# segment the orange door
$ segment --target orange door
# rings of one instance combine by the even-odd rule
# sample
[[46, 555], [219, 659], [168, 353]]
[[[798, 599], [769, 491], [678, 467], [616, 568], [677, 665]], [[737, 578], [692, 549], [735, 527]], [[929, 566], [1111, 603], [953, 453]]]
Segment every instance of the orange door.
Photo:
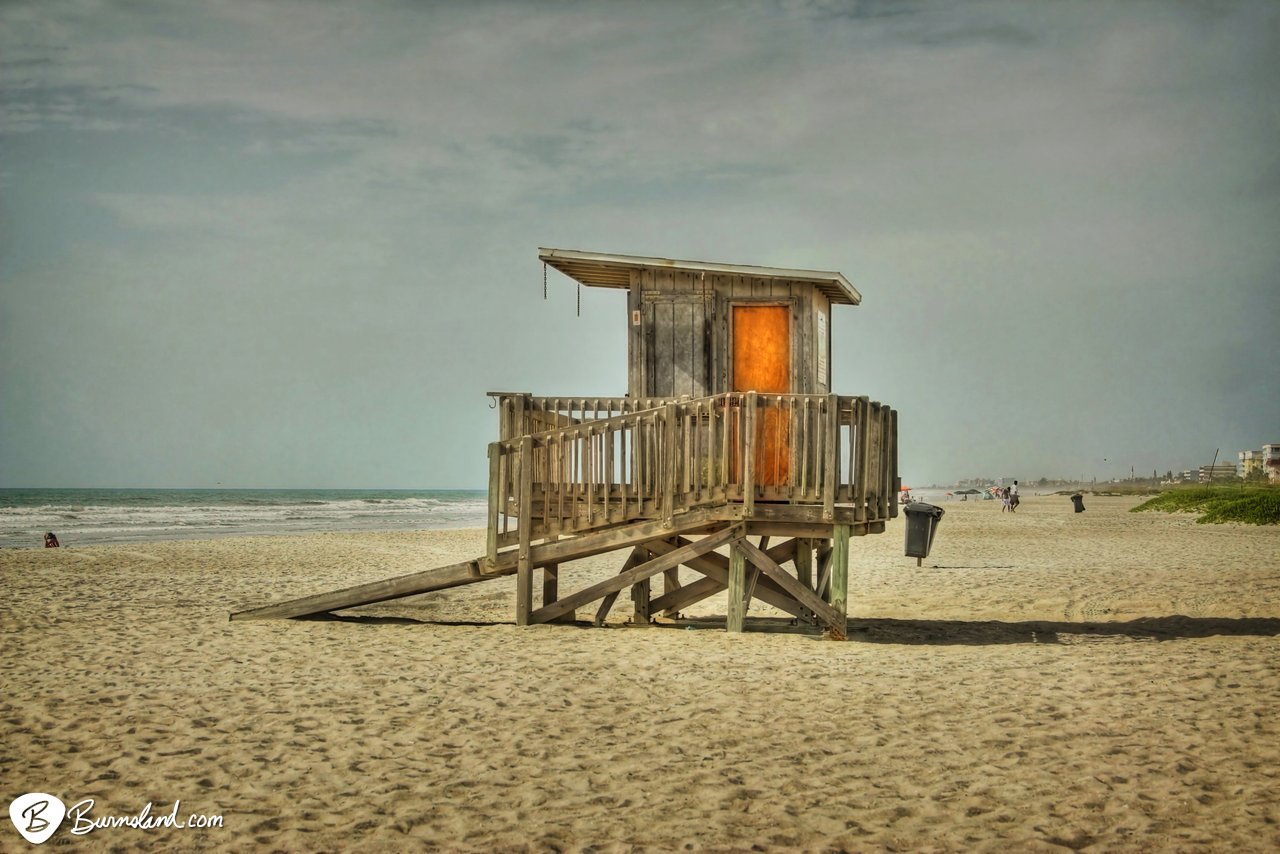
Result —
[[[733, 334], [732, 390], [738, 392], [755, 391], [759, 393], [789, 393], [791, 389], [790, 308], [784, 305], [737, 305], [733, 307]], [[790, 457], [789, 426], [784, 410], [773, 405], [756, 411], [755, 483], [765, 486], [778, 486], [787, 484]]]

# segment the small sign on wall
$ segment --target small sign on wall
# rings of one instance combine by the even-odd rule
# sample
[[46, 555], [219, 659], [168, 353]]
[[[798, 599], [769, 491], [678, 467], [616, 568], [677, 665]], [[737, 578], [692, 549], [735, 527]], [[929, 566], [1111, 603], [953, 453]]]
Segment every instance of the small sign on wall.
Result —
[[631, 322], [633, 326], [637, 327], [641, 326], [641, 311], [637, 309], [631, 312]]

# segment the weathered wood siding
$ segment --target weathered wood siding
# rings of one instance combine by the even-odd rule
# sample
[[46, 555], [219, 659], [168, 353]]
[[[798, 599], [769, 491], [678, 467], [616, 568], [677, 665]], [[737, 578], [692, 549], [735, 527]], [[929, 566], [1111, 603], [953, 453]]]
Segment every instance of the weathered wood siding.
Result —
[[629, 352], [628, 389], [631, 397], [697, 397], [727, 392], [731, 387], [732, 305], [758, 302], [790, 305], [792, 321], [792, 394], [830, 393], [830, 302], [810, 283], [674, 270], [648, 270], [634, 271], [628, 300]]

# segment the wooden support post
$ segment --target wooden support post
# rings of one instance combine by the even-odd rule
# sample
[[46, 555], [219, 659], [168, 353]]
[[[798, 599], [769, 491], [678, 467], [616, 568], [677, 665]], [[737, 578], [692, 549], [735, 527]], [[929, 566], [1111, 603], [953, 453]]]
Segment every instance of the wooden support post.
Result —
[[487, 532], [486, 556], [489, 563], [494, 563], [497, 559], [499, 526], [500, 522], [499, 516], [501, 508], [500, 499], [503, 491], [500, 484], [501, 464], [501, 447], [499, 443], [491, 443], [488, 447], [489, 469]]
[[644, 578], [631, 587], [631, 596], [633, 603], [633, 613], [632, 622], [637, 625], [644, 626], [650, 624], [650, 607], [651, 579]]
[[838, 634], [841, 640], [847, 636], [848, 567], [850, 525], [835, 525], [833, 532], [831, 571], [831, 588], [830, 605], [839, 615], [838, 625], [833, 628], [833, 633]]
[[797, 546], [794, 561], [796, 568], [798, 581], [808, 589], [814, 589], [813, 568], [813, 551], [812, 538], [796, 538]]
[[[559, 563], [552, 563], [542, 566], [543, 587], [542, 592], [542, 605], [545, 606], [554, 603], [558, 598], [558, 587]], [[556, 622], [571, 623], [576, 622], [576, 612], [570, 612], [558, 618]], [[546, 538], [545, 543], [552, 543], [558, 541], [558, 535], [551, 535]]]
[[744, 628], [746, 609], [745, 591], [746, 581], [746, 563], [741, 541], [736, 541], [731, 545], [728, 585], [728, 611], [726, 627], [727, 631], [733, 633], [741, 633]]
[[529, 626], [532, 609], [533, 566], [531, 560], [532, 514], [532, 460], [533, 440], [531, 435], [522, 436], [519, 469], [520, 482], [518, 531], [519, 537], [517, 564], [516, 620], [518, 626]]

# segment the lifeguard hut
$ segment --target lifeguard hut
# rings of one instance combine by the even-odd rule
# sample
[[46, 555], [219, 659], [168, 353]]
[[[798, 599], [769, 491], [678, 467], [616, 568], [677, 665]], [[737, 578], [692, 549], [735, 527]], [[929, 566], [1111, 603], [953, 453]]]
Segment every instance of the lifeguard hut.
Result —
[[[627, 300], [628, 392], [624, 397], [588, 398], [491, 391], [499, 413], [498, 440], [489, 445], [487, 553], [471, 561], [232, 614], [232, 619], [307, 616], [513, 575], [517, 576], [515, 622], [525, 625], [574, 619], [578, 610], [596, 603], [595, 622], [601, 624], [622, 591], [631, 587], [634, 624], [675, 617], [685, 607], [728, 590], [727, 630], [741, 632], [751, 602], [757, 599], [841, 639], [846, 635], [849, 538], [883, 532], [888, 519], [897, 516], [897, 412], [865, 397], [831, 393], [830, 314], [836, 305], [859, 305], [861, 295], [841, 273], [678, 260], [542, 248], [538, 258], [583, 286], [625, 290]], [[566, 594], [560, 593], [561, 564], [612, 551], [626, 551], [617, 575]], [[542, 571], [540, 604], [535, 604], [534, 579]]]

